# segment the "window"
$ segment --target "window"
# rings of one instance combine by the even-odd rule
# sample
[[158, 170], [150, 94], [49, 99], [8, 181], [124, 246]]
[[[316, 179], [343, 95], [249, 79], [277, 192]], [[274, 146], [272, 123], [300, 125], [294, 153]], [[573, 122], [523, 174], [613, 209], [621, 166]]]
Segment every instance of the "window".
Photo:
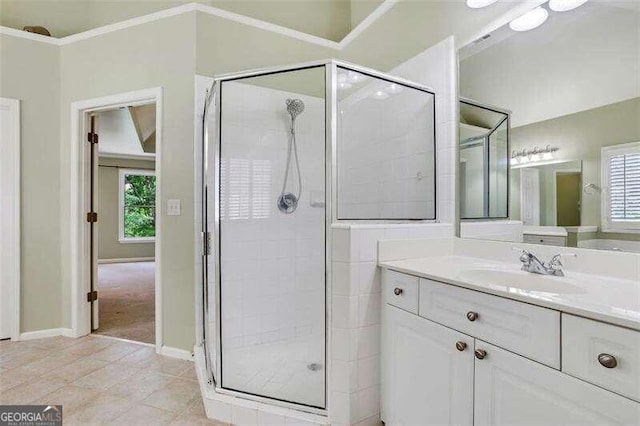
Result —
[[119, 196], [120, 204], [119, 227], [119, 242], [151, 242], [155, 241], [156, 195], [156, 177], [154, 171], [145, 170], [121, 169], [119, 173]]
[[640, 142], [632, 143], [602, 148], [602, 185], [603, 189], [602, 204], [602, 231], [617, 232], [640, 232]]

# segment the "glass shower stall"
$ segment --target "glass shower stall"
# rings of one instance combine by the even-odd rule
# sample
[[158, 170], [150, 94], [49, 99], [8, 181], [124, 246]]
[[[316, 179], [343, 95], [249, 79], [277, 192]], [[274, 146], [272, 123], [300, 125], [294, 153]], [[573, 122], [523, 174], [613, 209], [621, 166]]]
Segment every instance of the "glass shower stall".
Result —
[[341, 61], [331, 60], [227, 75], [216, 78], [205, 102], [202, 156], [202, 232], [203, 240], [202, 331], [201, 342], [210, 383], [217, 391], [319, 413], [326, 409], [329, 374], [331, 255], [330, 231], [332, 223], [342, 220], [435, 220], [435, 93], [421, 85]]
[[459, 148], [460, 194], [460, 219], [508, 219], [509, 176], [510, 112], [506, 110], [467, 99], [460, 99]]

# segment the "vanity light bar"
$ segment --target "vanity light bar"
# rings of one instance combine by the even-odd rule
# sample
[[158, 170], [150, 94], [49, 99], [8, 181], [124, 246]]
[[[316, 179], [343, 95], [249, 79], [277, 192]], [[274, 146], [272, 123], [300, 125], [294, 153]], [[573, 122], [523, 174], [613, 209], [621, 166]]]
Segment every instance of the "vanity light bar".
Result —
[[559, 151], [559, 148], [548, 145], [544, 148], [534, 147], [533, 149], [529, 150], [524, 149], [520, 151], [512, 151], [511, 163], [512, 165], [523, 164], [531, 162], [543, 161], [552, 160], [555, 152]]

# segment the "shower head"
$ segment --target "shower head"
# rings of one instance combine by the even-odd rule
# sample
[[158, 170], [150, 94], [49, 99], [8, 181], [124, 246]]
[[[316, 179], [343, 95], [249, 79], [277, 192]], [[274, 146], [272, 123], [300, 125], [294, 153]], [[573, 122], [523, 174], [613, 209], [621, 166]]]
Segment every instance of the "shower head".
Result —
[[305, 105], [303, 101], [299, 99], [287, 99], [286, 101], [288, 114], [289, 113], [291, 116], [293, 121], [294, 119], [304, 111], [305, 107]]

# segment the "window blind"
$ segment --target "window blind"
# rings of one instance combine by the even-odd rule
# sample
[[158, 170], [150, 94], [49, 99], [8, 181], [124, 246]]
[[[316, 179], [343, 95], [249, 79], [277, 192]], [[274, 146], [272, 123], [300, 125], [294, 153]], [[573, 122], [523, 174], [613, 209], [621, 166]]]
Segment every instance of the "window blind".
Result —
[[611, 156], [609, 160], [610, 211], [610, 220], [615, 221], [640, 221], [640, 153], [635, 154], [624, 154]]

